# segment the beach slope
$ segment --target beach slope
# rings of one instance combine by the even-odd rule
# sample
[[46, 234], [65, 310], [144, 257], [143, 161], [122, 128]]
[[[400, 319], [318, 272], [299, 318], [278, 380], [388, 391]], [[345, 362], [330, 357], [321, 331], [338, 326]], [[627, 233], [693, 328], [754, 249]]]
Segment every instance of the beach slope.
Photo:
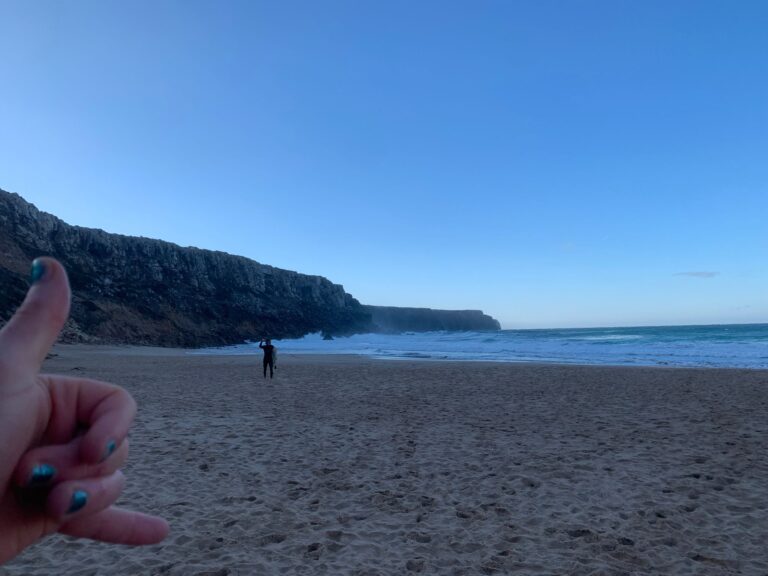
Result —
[[593, 367], [371, 360], [363, 358], [282, 355], [274, 381], [262, 379], [260, 356], [196, 356], [170, 349], [59, 346], [46, 366], [47, 371], [103, 379], [123, 385], [137, 398], [140, 409], [131, 439], [131, 456], [125, 471], [129, 482], [121, 504], [166, 516], [173, 528], [166, 542], [149, 548], [125, 548], [52, 536], [0, 569], [7, 575], [67, 574], [71, 576], [157, 574], [185, 576], [257, 574], [398, 575], [413, 573], [449, 575], [502, 574], [768, 574], [768, 371]]

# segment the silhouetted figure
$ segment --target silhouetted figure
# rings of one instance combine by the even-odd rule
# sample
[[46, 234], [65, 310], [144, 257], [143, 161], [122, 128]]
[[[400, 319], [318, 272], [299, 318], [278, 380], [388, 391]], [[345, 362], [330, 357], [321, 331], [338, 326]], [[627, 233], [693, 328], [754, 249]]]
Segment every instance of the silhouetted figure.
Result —
[[270, 378], [273, 378], [274, 370], [276, 366], [276, 348], [271, 343], [271, 339], [261, 339], [259, 346], [264, 351], [263, 365], [264, 377], [266, 380], [267, 368], [269, 365], [270, 373]]

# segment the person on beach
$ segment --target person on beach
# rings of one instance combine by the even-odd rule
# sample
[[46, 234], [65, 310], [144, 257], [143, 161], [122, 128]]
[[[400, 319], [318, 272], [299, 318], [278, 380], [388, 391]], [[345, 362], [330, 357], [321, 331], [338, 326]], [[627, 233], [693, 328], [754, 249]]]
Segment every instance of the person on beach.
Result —
[[164, 519], [112, 506], [125, 487], [125, 478], [120, 471], [128, 456], [127, 435], [136, 411], [136, 404], [128, 392], [118, 386], [89, 379], [39, 374], [41, 365], [67, 319], [70, 305], [70, 290], [66, 272], [59, 262], [51, 258], [37, 258], [32, 265], [32, 285], [18, 311], [0, 331], [0, 504], [0, 565], [14, 557], [36, 541], [54, 532], [111, 543], [134, 545], [154, 544], [164, 539], [170, 529]]
[[270, 373], [270, 378], [273, 378], [274, 370], [276, 367], [276, 358], [277, 352], [275, 347], [271, 343], [271, 339], [261, 339], [259, 346], [264, 352], [263, 365], [264, 378], [266, 379], [267, 369], [269, 365]]

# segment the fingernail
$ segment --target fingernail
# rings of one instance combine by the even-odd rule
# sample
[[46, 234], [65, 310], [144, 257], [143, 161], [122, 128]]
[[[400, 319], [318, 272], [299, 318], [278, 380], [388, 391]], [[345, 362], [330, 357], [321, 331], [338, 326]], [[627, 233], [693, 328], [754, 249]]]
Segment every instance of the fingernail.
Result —
[[41, 486], [50, 482], [56, 474], [56, 470], [53, 466], [46, 464], [40, 464], [33, 467], [31, 475], [27, 485], [29, 487]]
[[101, 462], [105, 461], [115, 450], [117, 446], [115, 441], [113, 440], [109, 440], [107, 444], [102, 457]]
[[71, 514], [83, 508], [87, 504], [88, 496], [86, 492], [82, 490], [76, 490], [73, 494], [70, 503], [70, 505], [67, 511], [67, 514]]
[[31, 283], [34, 284], [42, 279], [45, 273], [46, 268], [44, 262], [40, 259], [35, 259], [32, 264], [31, 275]]

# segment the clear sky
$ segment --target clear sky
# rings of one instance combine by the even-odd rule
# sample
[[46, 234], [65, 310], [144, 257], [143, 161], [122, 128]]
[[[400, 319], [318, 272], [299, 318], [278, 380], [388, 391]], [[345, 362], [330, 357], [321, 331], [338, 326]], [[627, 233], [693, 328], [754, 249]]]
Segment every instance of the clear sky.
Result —
[[12, 191], [70, 223], [239, 254], [274, 266], [325, 276], [367, 304], [485, 310], [508, 328], [705, 323], [768, 322], [768, 1], [690, 0], [241, 1], [0, 1], [0, 188]]

